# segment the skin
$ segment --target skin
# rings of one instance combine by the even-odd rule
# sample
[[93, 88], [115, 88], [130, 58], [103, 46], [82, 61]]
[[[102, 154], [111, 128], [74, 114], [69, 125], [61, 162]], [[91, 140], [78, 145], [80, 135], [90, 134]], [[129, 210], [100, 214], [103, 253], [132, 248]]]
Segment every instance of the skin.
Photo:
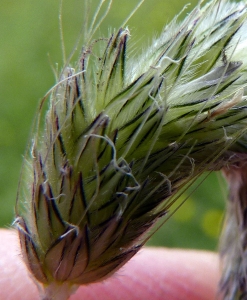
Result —
[[[219, 261], [216, 253], [203, 251], [155, 248], [144, 248], [121, 269], [115, 275], [101, 283], [97, 283], [80, 287], [70, 300], [122, 300], [126, 299], [135, 300], [162, 300], [166, 299], [173, 300], [212, 300], [217, 298], [217, 286], [220, 275]], [[20, 249], [18, 239], [16, 233], [10, 230], [0, 230], [0, 299], [10, 300], [19, 299], [31, 300], [39, 299], [37, 288], [32, 280], [21, 259]]]

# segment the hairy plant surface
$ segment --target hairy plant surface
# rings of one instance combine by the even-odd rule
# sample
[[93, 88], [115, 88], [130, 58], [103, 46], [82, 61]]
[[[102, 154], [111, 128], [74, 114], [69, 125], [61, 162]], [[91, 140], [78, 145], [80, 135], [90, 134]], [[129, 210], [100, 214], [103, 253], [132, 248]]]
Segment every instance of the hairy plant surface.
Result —
[[[65, 66], [56, 84], [50, 91], [50, 101], [48, 111], [43, 108], [48, 95], [41, 101], [39, 118], [23, 168], [16, 208], [16, 225], [19, 232], [23, 256], [28, 268], [39, 283], [44, 286], [44, 299], [67, 299], [77, 286], [103, 280], [115, 272], [141, 248], [150, 235], [150, 229], [162, 217], [172, 212], [178, 194], [205, 171], [219, 170], [223, 167], [235, 166], [241, 161], [246, 150], [245, 135], [247, 120], [247, 111], [245, 91], [247, 58], [244, 50], [246, 46], [247, 16], [246, 4], [215, 0], [204, 6], [198, 5], [180, 25], [175, 19], [140, 57], [128, 51], [129, 30], [123, 27], [116, 31], [107, 39], [99, 38], [93, 41], [89, 33], [78, 64]], [[97, 45], [101, 49], [94, 55], [94, 49]], [[98, 17], [96, 12], [91, 28]]]

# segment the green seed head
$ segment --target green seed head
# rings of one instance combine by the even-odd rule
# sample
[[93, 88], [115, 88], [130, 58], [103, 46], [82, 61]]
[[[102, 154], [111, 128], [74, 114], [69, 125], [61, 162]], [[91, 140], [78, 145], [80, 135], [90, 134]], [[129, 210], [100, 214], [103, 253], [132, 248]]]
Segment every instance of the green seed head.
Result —
[[[74, 68], [66, 66], [56, 85], [51, 89], [50, 104], [44, 122], [39, 120], [31, 145], [30, 155], [25, 159], [16, 209], [16, 223], [19, 233], [24, 260], [34, 277], [46, 287], [48, 296], [54, 294], [57, 285], [70, 292], [70, 287], [99, 281], [108, 277], [129, 260], [143, 245], [150, 234], [150, 230], [159, 218], [169, 213], [177, 193], [206, 170], [214, 170], [239, 159], [232, 150], [242, 148], [241, 140], [247, 121], [245, 89], [247, 60], [243, 53], [243, 46], [247, 40], [241, 35], [246, 29], [246, 5], [242, 3], [235, 4], [216, 0], [201, 8], [199, 4], [180, 25], [173, 21], [139, 58], [131, 57], [127, 49], [129, 30], [121, 28], [106, 41], [102, 39], [85, 45], [81, 58]], [[91, 53], [95, 43], [100, 43], [101, 50], [98, 58]], [[43, 112], [44, 98], [40, 108]]]

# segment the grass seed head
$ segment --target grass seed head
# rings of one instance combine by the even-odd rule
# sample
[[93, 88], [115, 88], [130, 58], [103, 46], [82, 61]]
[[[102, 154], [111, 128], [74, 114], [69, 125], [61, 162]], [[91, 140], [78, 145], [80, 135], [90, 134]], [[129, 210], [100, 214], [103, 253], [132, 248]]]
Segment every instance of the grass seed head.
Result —
[[[48, 299], [52, 298], [62, 286], [70, 293], [70, 287], [100, 281], [110, 276], [138, 252], [150, 235], [149, 231], [159, 218], [169, 213], [179, 191], [205, 171], [218, 169], [239, 159], [234, 150], [244, 151], [241, 142], [247, 122], [247, 115], [245, 91], [247, 61], [243, 53], [243, 46], [246, 42], [246, 21], [246, 4], [215, 0], [203, 7], [199, 4], [180, 25], [174, 20], [140, 57], [132, 57], [128, 52], [129, 29], [120, 28], [107, 39], [100, 39], [85, 45], [79, 61], [74, 68], [66, 66], [50, 94], [50, 104], [43, 123], [39, 121], [31, 145], [31, 150], [24, 164], [16, 208], [16, 224], [20, 238], [23, 256], [28, 268], [35, 278], [45, 286]], [[100, 44], [100, 53], [97, 57], [93, 53], [94, 44]], [[43, 99], [39, 110], [43, 111], [44, 103]]]

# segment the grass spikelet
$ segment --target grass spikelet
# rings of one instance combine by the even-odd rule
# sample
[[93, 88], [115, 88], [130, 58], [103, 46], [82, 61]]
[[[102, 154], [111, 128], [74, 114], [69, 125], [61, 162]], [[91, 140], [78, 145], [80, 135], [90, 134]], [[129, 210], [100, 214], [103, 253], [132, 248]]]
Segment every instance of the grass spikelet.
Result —
[[[247, 111], [245, 90], [247, 75], [246, 71], [247, 61], [243, 51], [246, 40], [246, 4], [215, 0], [202, 7], [199, 3], [180, 25], [174, 20], [140, 57], [130, 56], [128, 50], [129, 31], [126, 27], [115, 30], [107, 39], [101, 37], [93, 38], [101, 22], [102, 9], [105, 18], [112, 1], [106, 5], [101, 1], [91, 22], [85, 23], [84, 44], [80, 59], [73, 67], [66, 63], [57, 82], [41, 102], [39, 114], [29, 153], [24, 162], [17, 202], [15, 224], [18, 229], [24, 261], [34, 277], [43, 288], [43, 299], [66, 299], [80, 285], [104, 280], [113, 274], [139, 251], [150, 235], [150, 230], [160, 218], [172, 213], [178, 194], [205, 171], [210, 171], [237, 164], [241, 159], [240, 153], [245, 151], [244, 143], [247, 121]], [[45, 105], [50, 96], [49, 107], [46, 112]], [[99, 53], [92, 50], [100, 44]]]

